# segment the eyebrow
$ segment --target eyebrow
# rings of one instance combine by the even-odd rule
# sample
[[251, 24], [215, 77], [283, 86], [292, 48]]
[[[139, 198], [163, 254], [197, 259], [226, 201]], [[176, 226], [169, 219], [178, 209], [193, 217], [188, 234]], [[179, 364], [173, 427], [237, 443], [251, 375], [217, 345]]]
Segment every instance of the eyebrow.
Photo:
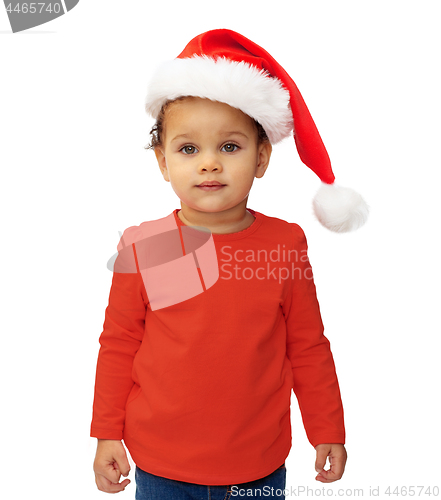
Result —
[[191, 137], [187, 134], [181, 134], [176, 136], [170, 141], [172, 142], [177, 140], [181, 138], [187, 138]]
[[249, 137], [245, 134], [239, 131], [229, 131], [224, 133], [226, 134], [224, 135], [238, 135], [242, 136], [246, 138], [248, 138]]
[[[248, 139], [248, 136], [245, 134], [239, 131], [225, 131], [227, 132], [222, 132], [222, 135], [230, 136], [233, 135], [239, 135], [247, 139]], [[179, 134], [172, 139], [171, 142], [173, 142], [179, 139], [186, 138], [191, 138], [191, 135], [187, 134]]]

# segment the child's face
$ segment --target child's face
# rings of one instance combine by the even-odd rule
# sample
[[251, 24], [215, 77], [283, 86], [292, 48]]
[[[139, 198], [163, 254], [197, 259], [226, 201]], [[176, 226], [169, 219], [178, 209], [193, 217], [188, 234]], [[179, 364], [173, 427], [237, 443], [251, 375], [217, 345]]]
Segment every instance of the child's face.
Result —
[[[164, 123], [161, 141], [162, 145], [156, 148], [155, 152], [161, 172], [165, 180], [171, 183], [173, 189], [183, 204], [194, 210], [205, 212], [219, 212], [241, 206], [245, 210], [247, 198], [254, 180], [263, 176], [268, 165], [271, 153], [271, 147], [269, 143], [258, 144], [257, 131], [253, 120], [241, 111], [226, 104], [205, 99], [193, 97], [171, 103], [165, 111]], [[197, 186], [206, 181], [217, 181], [224, 186], [216, 190], [204, 190]]]

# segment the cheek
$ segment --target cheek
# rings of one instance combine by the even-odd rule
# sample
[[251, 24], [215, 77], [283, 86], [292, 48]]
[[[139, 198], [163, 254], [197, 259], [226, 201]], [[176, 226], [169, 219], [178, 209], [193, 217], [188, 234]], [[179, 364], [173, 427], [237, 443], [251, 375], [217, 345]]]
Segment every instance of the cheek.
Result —
[[172, 168], [168, 168], [168, 172], [170, 181], [173, 187], [177, 189], [178, 190], [184, 188], [188, 182], [188, 176], [185, 171], [181, 168], [177, 168], [173, 166], [170, 167]]

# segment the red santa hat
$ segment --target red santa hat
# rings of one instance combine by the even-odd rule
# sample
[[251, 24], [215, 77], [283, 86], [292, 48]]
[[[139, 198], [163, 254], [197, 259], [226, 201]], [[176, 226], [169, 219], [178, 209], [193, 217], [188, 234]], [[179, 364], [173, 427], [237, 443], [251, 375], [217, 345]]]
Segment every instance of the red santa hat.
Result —
[[246, 37], [228, 29], [217, 29], [200, 34], [190, 41], [178, 57], [159, 66], [150, 82], [145, 103], [145, 110], [156, 119], [164, 103], [182, 96], [195, 96], [225, 103], [242, 111], [260, 123], [266, 132], [271, 144], [276, 144], [293, 133], [295, 142], [300, 158], [321, 180], [322, 184], [313, 201], [314, 213], [323, 226], [335, 232], [351, 231], [363, 225], [368, 215], [368, 207], [362, 197], [352, 189], [336, 185], [329, 157], [312, 117], [294, 81], [269, 53]]

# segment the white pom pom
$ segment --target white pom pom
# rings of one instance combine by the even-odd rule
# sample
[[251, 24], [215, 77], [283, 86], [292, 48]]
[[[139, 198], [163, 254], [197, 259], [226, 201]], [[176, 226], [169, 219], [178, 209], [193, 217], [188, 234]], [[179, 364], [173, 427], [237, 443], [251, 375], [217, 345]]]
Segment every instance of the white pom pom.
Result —
[[318, 191], [313, 201], [313, 207], [315, 215], [321, 224], [328, 229], [335, 232], [347, 232], [357, 229], [365, 223], [368, 217], [369, 211], [369, 207], [360, 195], [352, 189], [331, 184], [322, 183], [321, 187]]

